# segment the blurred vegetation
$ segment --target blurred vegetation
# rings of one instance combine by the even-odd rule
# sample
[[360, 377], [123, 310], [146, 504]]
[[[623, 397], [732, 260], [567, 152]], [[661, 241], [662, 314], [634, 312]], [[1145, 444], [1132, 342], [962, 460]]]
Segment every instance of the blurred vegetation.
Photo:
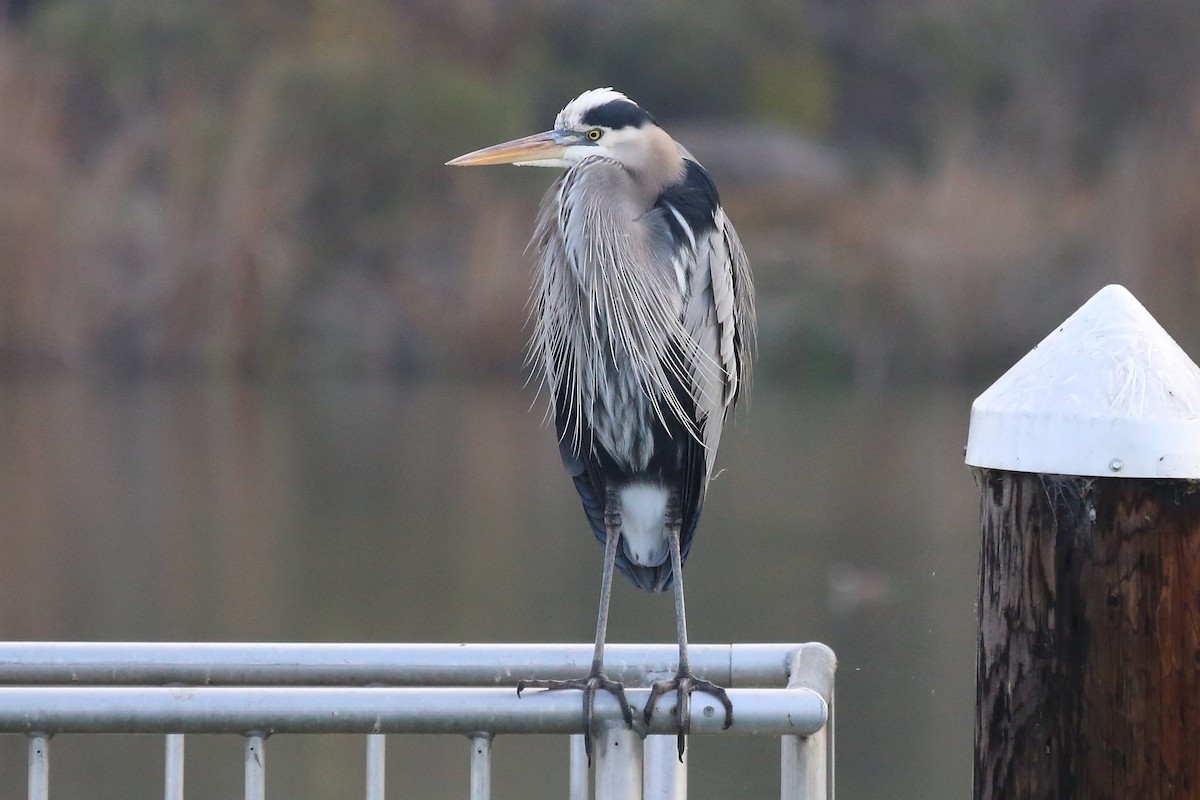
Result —
[[4, 368], [127, 372], [203, 370], [249, 374], [346, 374], [515, 368], [520, 362], [531, 214], [550, 174], [446, 170], [441, 164], [460, 152], [546, 127], [559, 107], [586, 87], [615, 85], [645, 105], [712, 170], [752, 257], [759, 288], [764, 372], [880, 388], [911, 380], [963, 380], [995, 375], [1106, 282], [1125, 282], [1192, 353], [1200, 347], [1200, 135], [1200, 6], [1188, 0], [1141, 4], [1096, 0], [889, 3], [882, 0], [770, 0], [587, 4], [566, 0], [240, 0], [25, 0], [0, 6], [0, 363]]

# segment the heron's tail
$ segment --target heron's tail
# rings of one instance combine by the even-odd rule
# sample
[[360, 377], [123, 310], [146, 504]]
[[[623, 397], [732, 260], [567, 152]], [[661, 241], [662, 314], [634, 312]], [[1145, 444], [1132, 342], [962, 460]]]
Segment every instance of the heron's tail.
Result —
[[[651, 486], [651, 492], [638, 492], [645, 487], [634, 484], [615, 493], [622, 505], [622, 546], [617, 549], [615, 564], [618, 570], [643, 591], [655, 593], [668, 591], [674, 583], [669, 556], [669, 544], [663, 531], [661, 538], [661, 553], [650, 551], [654, 549], [648, 544], [655, 533], [653, 514], [656, 492], [663, 491]], [[585, 474], [574, 476], [574, 482], [595, 537], [603, 545], [607, 537], [604, 519], [605, 492], [597, 490]], [[696, 519], [685, 521], [682, 536], [681, 557], [686, 560], [690, 547]], [[656, 530], [662, 530], [663, 517], [659, 516]]]

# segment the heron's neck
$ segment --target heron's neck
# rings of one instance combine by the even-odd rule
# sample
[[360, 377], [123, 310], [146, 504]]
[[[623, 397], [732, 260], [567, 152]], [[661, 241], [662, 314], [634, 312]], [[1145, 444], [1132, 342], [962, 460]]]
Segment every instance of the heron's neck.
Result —
[[647, 207], [652, 206], [664, 189], [682, 180], [685, 173], [684, 161], [673, 139], [665, 131], [653, 125], [647, 132], [644, 142], [644, 149], [635, 165], [631, 165], [631, 172], [638, 186], [642, 190]]

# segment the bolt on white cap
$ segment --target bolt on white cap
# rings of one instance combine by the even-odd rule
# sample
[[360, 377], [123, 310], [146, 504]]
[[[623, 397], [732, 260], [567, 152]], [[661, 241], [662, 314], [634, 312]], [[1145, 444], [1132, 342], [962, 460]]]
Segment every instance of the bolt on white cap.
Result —
[[973, 402], [965, 461], [970, 466], [1048, 474], [1158, 478], [1200, 479], [1200, 369], [1127, 289], [1116, 284], [1104, 287]]

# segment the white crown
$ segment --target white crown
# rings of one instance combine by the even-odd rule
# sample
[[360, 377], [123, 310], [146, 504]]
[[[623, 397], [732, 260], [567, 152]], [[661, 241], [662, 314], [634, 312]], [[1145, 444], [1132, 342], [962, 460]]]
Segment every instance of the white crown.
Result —
[[576, 129], [583, 127], [582, 119], [588, 110], [615, 101], [623, 101], [633, 103], [626, 95], [608, 87], [588, 90], [567, 104], [556, 117], [555, 128], [559, 130]]

